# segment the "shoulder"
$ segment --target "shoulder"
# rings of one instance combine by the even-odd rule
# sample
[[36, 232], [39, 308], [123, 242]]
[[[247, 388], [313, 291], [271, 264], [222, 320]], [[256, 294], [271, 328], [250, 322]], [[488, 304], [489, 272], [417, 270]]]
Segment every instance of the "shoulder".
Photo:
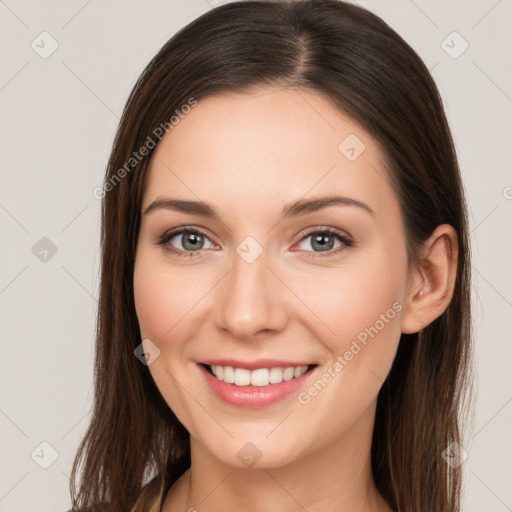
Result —
[[[160, 476], [156, 476], [144, 485], [141, 490], [135, 503], [130, 512], [159, 512], [162, 502], [167, 490], [166, 485], [166, 481]], [[70, 509], [64, 512], [112, 512], [112, 505], [108, 503], [101, 503], [94, 507], [94, 510], [88, 508], [87, 510], [83, 511], [82, 510], [78, 511]]]

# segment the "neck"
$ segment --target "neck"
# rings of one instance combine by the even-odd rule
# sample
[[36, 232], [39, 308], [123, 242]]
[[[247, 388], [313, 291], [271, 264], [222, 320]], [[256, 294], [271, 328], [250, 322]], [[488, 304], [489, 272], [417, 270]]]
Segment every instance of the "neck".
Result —
[[[351, 431], [322, 448], [278, 467], [258, 468], [233, 467], [218, 460], [198, 441], [191, 436], [191, 468], [184, 474], [167, 495], [162, 512], [174, 510], [216, 512], [228, 510], [243, 510], [249, 512], [276, 510], [283, 512], [295, 512], [301, 509], [310, 512], [393, 512], [376, 488], [372, 477], [370, 452], [373, 423], [368, 417], [352, 427]], [[371, 408], [367, 413], [374, 416], [375, 409]]]

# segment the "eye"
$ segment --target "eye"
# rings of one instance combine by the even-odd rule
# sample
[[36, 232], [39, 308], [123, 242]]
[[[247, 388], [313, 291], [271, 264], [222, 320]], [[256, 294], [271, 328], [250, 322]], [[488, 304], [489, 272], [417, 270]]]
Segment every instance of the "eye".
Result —
[[[165, 233], [158, 239], [157, 243], [165, 248], [164, 249], [179, 256], [188, 257], [194, 257], [196, 252], [205, 249], [218, 247], [210, 241], [206, 234], [198, 230], [187, 228], [181, 228]], [[205, 246], [205, 242], [211, 244]], [[174, 244], [178, 244], [177, 248]]]
[[[337, 254], [349, 247], [354, 246], [354, 241], [345, 233], [339, 230], [332, 228], [319, 228], [306, 234], [299, 242], [300, 248], [307, 253], [307, 257], [314, 258], [328, 256]], [[167, 251], [181, 257], [195, 257], [200, 250], [207, 249], [218, 248], [219, 246], [213, 243], [205, 233], [197, 229], [185, 228], [180, 228], [165, 233], [158, 238], [157, 244], [162, 246]], [[325, 255], [318, 253], [326, 253]]]
[[[299, 243], [302, 249], [309, 253], [313, 252], [318, 254], [308, 254], [307, 257], [315, 258], [324, 256], [317, 253], [327, 253], [326, 256], [337, 254], [345, 249], [354, 245], [353, 240], [346, 234], [334, 228], [323, 228], [310, 232], [303, 237]], [[309, 250], [311, 247], [313, 251]]]

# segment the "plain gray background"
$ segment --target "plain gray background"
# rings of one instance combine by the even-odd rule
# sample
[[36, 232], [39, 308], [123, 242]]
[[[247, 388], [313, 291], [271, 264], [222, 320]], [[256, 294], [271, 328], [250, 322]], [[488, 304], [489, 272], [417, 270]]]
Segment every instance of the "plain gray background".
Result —
[[[0, 0], [0, 30], [2, 62], [0, 73], [1, 164], [0, 214], [2, 243], [0, 255], [1, 365], [0, 442], [1, 446], [0, 511], [65, 511], [69, 506], [68, 477], [75, 452], [88, 423], [92, 396], [93, 339], [98, 290], [100, 202], [92, 195], [93, 188], [100, 186], [119, 117], [134, 82], [149, 60], [178, 29], [220, 2], [201, 0], [131, 1], [111, 0], [33, 1]], [[512, 204], [511, 145], [512, 141], [511, 0], [435, 1], [419, 0], [358, 1], [382, 17], [418, 52], [431, 70], [441, 92], [458, 151], [470, 207], [473, 250], [475, 336], [478, 394], [473, 428], [464, 447], [469, 456], [464, 464], [467, 491], [464, 511], [512, 511], [512, 427], [511, 319]]]

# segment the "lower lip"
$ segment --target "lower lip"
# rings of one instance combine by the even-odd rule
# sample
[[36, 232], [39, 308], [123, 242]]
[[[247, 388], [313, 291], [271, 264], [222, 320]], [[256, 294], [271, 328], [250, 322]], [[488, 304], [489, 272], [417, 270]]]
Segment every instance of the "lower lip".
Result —
[[316, 367], [307, 372], [300, 377], [296, 378], [276, 384], [272, 384], [263, 387], [251, 386], [239, 386], [227, 383], [218, 379], [214, 376], [202, 365], [197, 364], [205, 377], [207, 384], [214, 393], [227, 403], [240, 407], [251, 408], [262, 408], [276, 403], [297, 392], [311, 374], [315, 372]]

